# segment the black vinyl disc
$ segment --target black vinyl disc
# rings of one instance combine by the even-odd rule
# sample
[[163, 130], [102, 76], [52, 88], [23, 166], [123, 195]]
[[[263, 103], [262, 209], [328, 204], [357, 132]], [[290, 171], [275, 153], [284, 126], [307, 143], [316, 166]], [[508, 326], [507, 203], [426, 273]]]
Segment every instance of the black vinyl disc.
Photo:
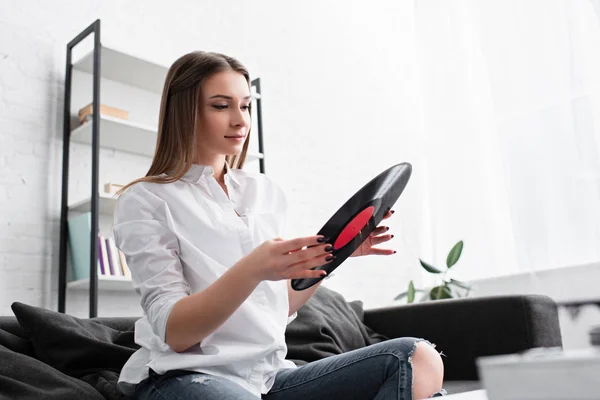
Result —
[[[412, 167], [410, 163], [400, 163], [389, 168], [381, 173], [364, 186], [347, 201], [326, 223], [317, 234], [328, 238], [327, 242], [333, 246], [333, 254], [337, 259], [324, 265], [314, 268], [314, 270], [325, 270], [328, 275], [349, 257], [369, 236], [391, 209], [405, 188], [411, 175]], [[291, 285], [294, 290], [305, 290], [324, 278], [306, 278], [304, 279], [292, 279]]]

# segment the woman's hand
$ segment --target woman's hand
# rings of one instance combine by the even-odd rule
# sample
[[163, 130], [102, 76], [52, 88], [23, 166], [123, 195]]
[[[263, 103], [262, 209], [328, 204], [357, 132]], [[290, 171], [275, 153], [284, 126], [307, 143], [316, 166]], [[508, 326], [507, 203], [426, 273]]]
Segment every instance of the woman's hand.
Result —
[[319, 235], [285, 240], [278, 238], [266, 241], [256, 248], [249, 254], [240, 260], [244, 268], [260, 281], [265, 280], [275, 281], [284, 279], [317, 278], [324, 276], [327, 272], [320, 270], [312, 270], [312, 268], [326, 264], [334, 260], [334, 256], [330, 254], [333, 248], [330, 244], [320, 242], [325, 240]]
[[[380, 226], [373, 230], [373, 231], [367, 239], [352, 253], [350, 257], [354, 257], [370, 255], [391, 255], [397, 252], [392, 249], [387, 249], [375, 248], [374, 246], [391, 240], [394, 236], [386, 233], [390, 228], [386, 226]], [[390, 218], [395, 211], [391, 210], [383, 218], [383, 220]]]

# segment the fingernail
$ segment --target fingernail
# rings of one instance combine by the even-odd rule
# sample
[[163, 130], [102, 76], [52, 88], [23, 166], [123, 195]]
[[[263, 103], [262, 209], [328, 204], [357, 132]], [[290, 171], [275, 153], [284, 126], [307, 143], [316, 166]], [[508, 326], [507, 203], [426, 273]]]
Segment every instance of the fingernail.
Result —
[[327, 238], [323, 237], [320, 237], [316, 240], [320, 243], [323, 243], [327, 241]]
[[390, 227], [388, 227], [390, 226], [386, 227], [386, 231], [389, 231]]
[[398, 253], [396, 252], [398, 251], [394, 251], [394, 254]]
[[327, 275], [327, 272], [326, 271], [322, 271], [321, 275], [323, 276]]
[[391, 238], [394, 238], [394, 235], [392, 233]]
[[327, 252], [329, 252], [333, 250], [333, 247], [332, 246], [328, 246], [323, 249]]
[[327, 256], [325, 260], [327, 261], [331, 261], [335, 259], [337, 257], [333, 256]]
[[394, 212], [395, 214], [395, 210], [391, 210], [392, 215]]

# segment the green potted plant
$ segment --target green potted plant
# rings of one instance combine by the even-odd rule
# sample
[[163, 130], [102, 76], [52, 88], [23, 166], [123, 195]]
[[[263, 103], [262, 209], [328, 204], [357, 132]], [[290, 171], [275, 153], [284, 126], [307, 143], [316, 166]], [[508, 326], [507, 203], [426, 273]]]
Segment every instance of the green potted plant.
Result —
[[458, 297], [467, 297], [471, 288], [468, 284], [451, 278], [446, 280], [448, 272], [457, 262], [462, 254], [463, 246], [463, 241], [461, 240], [454, 245], [448, 254], [446, 261], [446, 268], [442, 270], [420, 259], [420, 264], [428, 273], [435, 274], [441, 274], [441, 283], [429, 289], [416, 289], [412, 280], [409, 283], [407, 291], [396, 296], [394, 300], [400, 300], [406, 297], [408, 303], [414, 302], [415, 296], [418, 291], [424, 293], [420, 301], [447, 299]]

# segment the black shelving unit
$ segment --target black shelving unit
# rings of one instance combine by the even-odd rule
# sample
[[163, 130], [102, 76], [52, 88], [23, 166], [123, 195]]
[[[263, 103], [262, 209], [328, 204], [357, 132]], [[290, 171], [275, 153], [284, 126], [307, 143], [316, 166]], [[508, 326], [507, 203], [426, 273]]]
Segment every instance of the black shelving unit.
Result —
[[[68, 224], [69, 209], [68, 201], [70, 148], [71, 138], [71, 100], [73, 67], [72, 56], [73, 48], [90, 35], [94, 34], [93, 63], [92, 75], [93, 83], [92, 97], [93, 101], [93, 108], [91, 138], [92, 155], [91, 170], [91, 212], [89, 288], [89, 318], [97, 317], [98, 307], [98, 285], [97, 264], [98, 254], [96, 242], [99, 231], [98, 225], [99, 205], [99, 180], [100, 120], [100, 107], [101, 61], [102, 47], [100, 39], [100, 21], [99, 18], [67, 44], [66, 60], [65, 89], [63, 116], [63, 148], [60, 232], [58, 291], [58, 311], [65, 314], [66, 308], [68, 254], [67, 250], [69, 241]], [[262, 113], [262, 98], [260, 77], [251, 81], [251, 86], [255, 88], [256, 96], [256, 114], [258, 131], [257, 135], [259, 151], [259, 169], [261, 173], [265, 173]]]
[[93, 66], [93, 94], [92, 138], [91, 205], [90, 260], [89, 295], [89, 314], [90, 318], [97, 316], [97, 300], [98, 280], [96, 267], [98, 254], [96, 243], [98, 232], [98, 204], [99, 200], [98, 181], [99, 160], [100, 100], [101, 54], [100, 31], [100, 20], [97, 20], [67, 44], [65, 86], [63, 117], [63, 153], [60, 233], [58, 297], [58, 311], [64, 314], [66, 306], [67, 266], [68, 226], [68, 215], [69, 211], [68, 202], [71, 119], [70, 111], [71, 105], [72, 73], [73, 69], [72, 58], [72, 52], [74, 47], [91, 34], [94, 34]]

